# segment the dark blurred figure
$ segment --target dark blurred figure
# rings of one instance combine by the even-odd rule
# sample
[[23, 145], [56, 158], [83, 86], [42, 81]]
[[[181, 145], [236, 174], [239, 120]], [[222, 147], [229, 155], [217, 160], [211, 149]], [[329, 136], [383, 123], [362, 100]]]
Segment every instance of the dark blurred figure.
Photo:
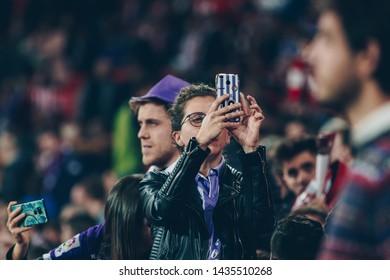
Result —
[[83, 207], [87, 212], [90, 216], [100, 223], [104, 221], [104, 206], [106, 195], [103, 185], [101, 177], [98, 175], [89, 175], [84, 177], [77, 183], [73, 186], [70, 195], [71, 201], [74, 205]]
[[312, 220], [320, 222], [323, 226], [325, 225], [328, 214], [329, 213], [325, 210], [319, 207], [309, 206], [305, 206], [296, 209], [293, 211], [292, 211], [291, 215], [301, 215], [306, 217]]
[[87, 213], [80, 212], [71, 217], [70, 218], [61, 220], [60, 225], [61, 223], [61, 238], [60, 236], [61, 243], [66, 242], [66, 241], [71, 239], [71, 238], [79, 233], [84, 231], [91, 227], [95, 226], [97, 223], [97, 221]]
[[279, 186], [279, 195], [275, 199], [275, 207], [276, 217], [279, 219], [287, 215], [290, 211], [297, 197], [305, 191], [311, 181], [315, 176], [316, 158], [317, 148], [315, 138], [310, 136], [305, 136], [293, 139], [284, 139], [275, 149], [275, 153], [273, 159], [273, 172], [276, 181]]
[[312, 70], [315, 87], [315, 97], [322, 106], [333, 109], [338, 113], [345, 114], [351, 125], [353, 144], [357, 152], [351, 172], [345, 180], [343, 191], [338, 202], [331, 213], [327, 227], [327, 235], [320, 258], [325, 259], [390, 259], [390, 109], [390, 83], [388, 77], [390, 69], [390, 25], [384, 24], [390, 17], [390, 2], [375, 0], [371, 1], [359, 0], [334, 0], [324, 2], [318, 20], [317, 34], [304, 51], [305, 57]]
[[29, 182], [33, 175], [32, 171], [33, 169], [31, 160], [24, 152], [19, 145], [19, 141], [16, 135], [10, 132], [1, 132], [0, 135], [0, 196], [4, 201], [19, 200], [25, 195], [28, 188]]
[[279, 221], [271, 237], [271, 252], [270, 259], [277, 260], [314, 260], [317, 255], [324, 235], [324, 231], [321, 223], [300, 215], [292, 215], [284, 218]]
[[119, 103], [118, 96], [117, 87], [112, 78], [112, 62], [106, 58], [101, 58], [96, 61], [91, 78], [84, 87], [80, 95], [79, 119], [82, 126], [86, 126], [94, 120], [100, 120], [105, 131], [107, 133], [111, 130], [112, 120]]
[[35, 159], [36, 170], [42, 181], [42, 185], [34, 196], [45, 198], [48, 209], [49, 218], [57, 218], [60, 210], [65, 204], [69, 202], [71, 187], [88, 171], [81, 157], [76, 153], [70, 139], [74, 136], [67, 135], [78, 132], [69, 132], [70, 126], [64, 125], [61, 132], [55, 129], [44, 129], [37, 133], [36, 140], [38, 149]]

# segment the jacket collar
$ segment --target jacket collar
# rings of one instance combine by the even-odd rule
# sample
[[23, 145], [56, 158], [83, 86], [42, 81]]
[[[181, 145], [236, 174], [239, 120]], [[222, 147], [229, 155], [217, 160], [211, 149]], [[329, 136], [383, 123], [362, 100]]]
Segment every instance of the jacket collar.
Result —
[[233, 198], [240, 194], [241, 189], [240, 182], [234, 180], [233, 175], [232, 168], [225, 164], [222, 168], [221, 173], [219, 185], [220, 185], [218, 202], [217, 203], [216, 208]]

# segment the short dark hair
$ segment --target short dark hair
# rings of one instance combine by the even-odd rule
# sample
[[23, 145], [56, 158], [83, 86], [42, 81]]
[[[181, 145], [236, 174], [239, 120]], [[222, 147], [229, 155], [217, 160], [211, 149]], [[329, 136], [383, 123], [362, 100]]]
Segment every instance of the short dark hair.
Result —
[[277, 225], [271, 237], [271, 256], [276, 259], [293, 260], [310, 260], [316, 258], [324, 234], [324, 230], [320, 222], [315, 221], [301, 215], [290, 215], [280, 220]]
[[99, 174], [89, 174], [84, 177], [80, 180], [78, 184], [87, 192], [89, 196], [95, 199], [101, 200], [105, 200], [106, 196], [102, 180]]
[[215, 89], [205, 84], [195, 84], [188, 86], [181, 89], [178, 96], [176, 98], [174, 103], [172, 107], [169, 111], [171, 117], [172, 125], [172, 131], [179, 131], [181, 128], [181, 124], [184, 117], [184, 109], [187, 101], [193, 98], [203, 96], [210, 96], [216, 98], [216, 93]]
[[69, 225], [69, 226], [75, 234], [78, 233], [82, 232], [93, 226], [97, 224], [97, 221], [90, 215], [87, 213], [81, 212], [79, 213], [78, 213], [66, 220], [62, 221], [63, 224]]
[[380, 48], [380, 58], [374, 76], [382, 89], [386, 94], [390, 94], [390, 80], [387, 75], [390, 71], [390, 24], [388, 24], [390, 16], [390, 2], [381, 0], [325, 0], [319, 8], [323, 11], [330, 11], [334, 12], [339, 16], [348, 44], [352, 51], [357, 52], [361, 51], [367, 48], [369, 42], [373, 40], [377, 42]]
[[282, 170], [283, 162], [288, 161], [292, 159], [297, 155], [303, 152], [307, 151], [314, 155], [317, 153], [316, 138], [313, 136], [301, 136], [303, 137], [289, 139], [285, 139], [276, 147], [274, 157], [273, 171], [276, 176], [282, 176]]
[[307, 216], [307, 215], [316, 216], [318, 220], [319, 222], [320, 220], [323, 225], [325, 223], [328, 215], [328, 212], [324, 209], [319, 207], [313, 206], [303, 206], [294, 210], [291, 214], [292, 215], [300, 215], [308, 217]]

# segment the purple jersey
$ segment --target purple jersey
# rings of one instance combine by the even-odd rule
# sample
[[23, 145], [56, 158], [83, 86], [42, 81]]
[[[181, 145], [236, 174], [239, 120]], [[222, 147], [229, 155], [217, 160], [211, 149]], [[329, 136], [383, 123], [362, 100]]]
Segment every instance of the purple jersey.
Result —
[[101, 256], [99, 254], [100, 247], [103, 241], [104, 233], [104, 224], [102, 223], [90, 228], [82, 233], [78, 234], [69, 240], [65, 242], [56, 248], [43, 255], [42, 258], [45, 260], [88, 260], [101, 259]]

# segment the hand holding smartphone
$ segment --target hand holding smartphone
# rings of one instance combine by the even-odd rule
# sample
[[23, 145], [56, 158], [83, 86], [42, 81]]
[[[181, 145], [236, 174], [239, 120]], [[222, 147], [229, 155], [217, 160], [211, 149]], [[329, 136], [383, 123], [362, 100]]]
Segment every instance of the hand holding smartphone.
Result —
[[[215, 80], [215, 87], [217, 94], [218, 97], [229, 93], [229, 97], [225, 102], [220, 105], [220, 109], [230, 105], [241, 102], [240, 101], [240, 87], [239, 76], [236, 74], [232, 74], [220, 73], [216, 75]], [[240, 118], [238, 117], [236, 118], [230, 119], [227, 121], [232, 122], [239, 122]]]
[[19, 224], [20, 227], [29, 227], [34, 225], [43, 224], [47, 222], [48, 222], [48, 218], [46, 208], [43, 199], [39, 199], [41, 200], [37, 200], [23, 203], [16, 204], [11, 206], [11, 211], [14, 211], [19, 207], [23, 208], [20, 214], [24, 213], [27, 215], [26, 216]]

